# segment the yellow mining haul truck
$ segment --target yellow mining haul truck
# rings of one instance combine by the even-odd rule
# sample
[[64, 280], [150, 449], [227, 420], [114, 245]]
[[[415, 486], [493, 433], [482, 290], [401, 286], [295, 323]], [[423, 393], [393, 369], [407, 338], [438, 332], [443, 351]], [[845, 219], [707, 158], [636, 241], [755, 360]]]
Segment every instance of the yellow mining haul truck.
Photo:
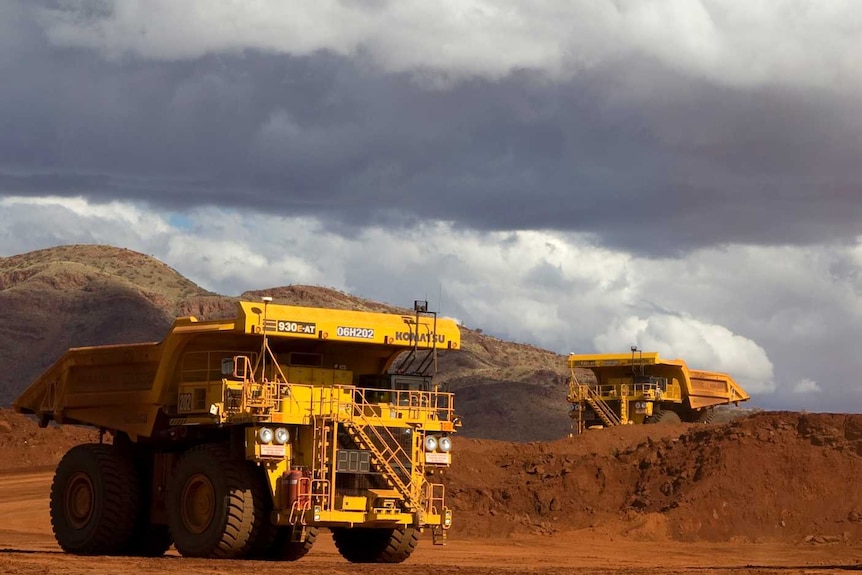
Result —
[[452, 435], [461, 422], [453, 410], [453, 396], [432, 382], [437, 350], [457, 350], [461, 337], [455, 321], [439, 318], [418, 301], [415, 314], [398, 315], [276, 305], [267, 297], [262, 303], [240, 302], [235, 320], [198, 321], [192, 317], [178, 318], [163, 342], [70, 349], [15, 401], [16, 411], [36, 415], [42, 423], [91, 425], [113, 436], [112, 442], [76, 446], [59, 463], [51, 490], [51, 518], [55, 536], [64, 551], [80, 554], [162, 555], [172, 542], [183, 556], [295, 560], [307, 554], [321, 527], [329, 528], [339, 551], [348, 561], [396, 563], [408, 558], [418, 543], [420, 530], [430, 528], [435, 543], [442, 543], [452, 519], [438, 475], [451, 464]]
[[[571, 404], [570, 416], [573, 420], [573, 431], [578, 434], [587, 428], [595, 426], [611, 427], [616, 425], [667, 422], [710, 422], [714, 414], [713, 408], [718, 405], [735, 404], [749, 399], [749, 394], [727, 374], [689, 369], [683, 359], [668, 360], [660, 358], [658, 352], [647, 353], [632, 348], [631, 354], [613, 354], [569, 355], [568, 362], [571, 372], [568, 400]], [[595, 383], [581, 383], [576, 376], [576, 368], [589, 369], [595, 376]]]

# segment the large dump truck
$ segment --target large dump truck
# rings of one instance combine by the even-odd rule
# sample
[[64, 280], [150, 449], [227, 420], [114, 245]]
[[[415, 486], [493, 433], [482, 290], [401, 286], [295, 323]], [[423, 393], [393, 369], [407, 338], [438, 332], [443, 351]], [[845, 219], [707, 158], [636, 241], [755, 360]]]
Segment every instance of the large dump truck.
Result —
[[97, 427], [112, 439], [73, 447], [58, 464], [50, 495], [51, 520], [58, 544], [69, 553], [161, 556], [173, 543], [182, 556], [295, 560], [308, 553], [321, 528], [328, 528], [341, 555], [352, 563], [401, 562], [411, 555], [423, 530], [430, 529], [434, 543], [442, 543], [453, 518], [439, 476], [451, 464], [452, 435], [460, 425], [451, 394], [433, 383], [438, 350], [458, 350], [461, 336], [455, 322], [427, 311], [427, 304], [417, 301], [415, 313], [403, 315], [276, 305], [267, 297], [260, 303], [239, 301], [236, 319], [199, 321], [192, 317], [178, 318], [163, 342], [70, 349], [15, 400], [16, 411], [37, 416], [42, 424], [76, 424]]
[[[710, 422], [714, 414], [713, 407], [749, 400], [749, 394], [727, 374], [689, 369], [682, 359], [669, 360], [660, 358], [657, 352], [643, 352], [633, 347], [630, 354], [571, 354], [568, 359], [571, 375], [568, 398], [574, 433], [578, 434], [591, 427], [612, 427], [617, 425], [668, 422]], [[579, 381], [576, 369], [589, 369], [594, 377], [593, 382]]]

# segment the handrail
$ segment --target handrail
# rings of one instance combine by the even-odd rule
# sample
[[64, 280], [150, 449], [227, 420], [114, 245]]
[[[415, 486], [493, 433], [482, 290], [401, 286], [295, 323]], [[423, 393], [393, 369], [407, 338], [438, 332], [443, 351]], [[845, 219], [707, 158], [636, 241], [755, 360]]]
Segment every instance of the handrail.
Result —
[[[351, 420], [352, 425], [348, 426], [348, 430], [354, 430], [368, 449], [372, 451], [387, 474], [389, 479], [415, 509], [422, 509], [420, 493], [424, 480], [424, 474], [416, 474], [420, 479], [420, 485], [414, 485], [414, 472], [404, 464], [405, 459], [413, 464], [412, 456], [405, 451], [388, 427], [379, 427], [372, 424], [365, 415], [366, 407], [371, 406], [365, 400], [363, 396], [359, 395], [359, 402], [354, 402], [353, 414], [357, 416], [362, 425], [357, 425], [355, 421]], [[370, 429], [374, 439], [366, 433], [365, 429]], [[402, 475], [410, 479], [406, 482], [401, 480]], [[375, 438], [380, 447], [373, 442]], [[380, 430], [385, 430], [385, 435]]]
[[[362, 415], [368, 417], [373, 408], [380, 408], [396, 414], [394, 418], [415, 423], [423, 423], [445, 421], [454, 421], [454, 394], [450, 392], [403, 390], [393, 390], [336, 385], [332, 386], [319, 386], [307, 384], [285, 383], [287, 394], [300, 411], [307, 411], [310, 416], [334, 416], [341, 420], [350, 420], [357, 405], [361, 406]], [[297, 389], [309, 389], [308, 399], [297, 399], [298, 394], [290, 391]], [[381, 401], [367, 401], [369, 396]]]
[[586, 388], [586, 399], [608, 425], [613, 426], [621, 424], [621, 419], [605, 401], [599, 396], [595, 390], [588, 386], [582, 386]]
[[[300, 487], [297, 498], [292, 503], [289, 518], [289, 524], [295, 524], [299, 518], [301, 525], [306, 525], [305, 512], [311, 509], [313, 503], [320, 506], [324, 511], [329, 509], [329, 504], [331, 489], [330, 481], [327, 479], [311, 479], [310, 481], [304, 482], [300, 482]], [[308, 490], [301, 490], [303, 484], [308, 486]]]
[[626, 384], [578, 384], [570, 387], [573, 391], [576, 400], [584, 400], [587, 396], [588, 392], [599, 397], [623, 398], [639, 394], [644, 394], [648, 392], [657, 393], [661, 391], [659, 384], [655, 383], [628, 383]]
[[[426, 496], [425, 501], [425, 510], [427, 514], [438, 515], [442, 514], [445, 508], [445, 485], [438, 483], [433, 483], [425, 481]], [[439, 508], [434, 504], [439, 502]], [[435, 493], [439, 491], [439, 495]]]

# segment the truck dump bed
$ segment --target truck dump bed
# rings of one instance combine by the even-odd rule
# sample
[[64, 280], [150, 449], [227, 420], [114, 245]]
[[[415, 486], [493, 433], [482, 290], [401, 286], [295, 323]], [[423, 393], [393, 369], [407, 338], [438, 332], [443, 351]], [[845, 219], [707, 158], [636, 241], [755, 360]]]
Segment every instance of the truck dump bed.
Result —
[[693, 408], [703, 407], [722, 404], [736, 403], [740, 401], [747, 401], [751, 396], [731, 377], [724, 373], [685, 369], [688, 373], [689, 390], [689, 402]]
[[241, 352], [252, 354], [258, 350], [264, 332], [273, 342], [290, 339], [300, 345], [335, 348], [343, 343], [352, 346], [367, 344], [367, 352], [357, 359], [355, 351], [351, 359], [363, 362], [367, 372], [378, 372], [389, 365], [400, 352], [416, 349], [457, 349], [460, 343], [458, 328], [452, 320], [439, 320], [409, 315], [351, 311], [246, 302], [238, 302], [237, 318], [224, 320], [200, 321], [193, 317], [178, 318], [163, 342], [76, 348], [70, 349], [24, 391], [13, 404], [17, 412], [37, 415], [44, 424], [53, 419], [59, 423], [80, 424], [125, 431], [133, 438], [151, 436], [164, 407], [177, 404], [177, 383], [193, 376], [196, 366], [190, 366], [191, 358], [209, 355], [201, 371], [218, 376], [219, 353], [210, 350], [226, 350], [220, 354], [225, 357]]
[[143, 430], [138, 428], [150, 418], [144, 407], [153, 403], [154, 387], [164, 347], [163, 342], [77, 348], [70, 349], [16, 399], [14, 407], [17, 412], [37, 415], [43, 423], [53, 419], [59, 423], [84, 424], [117, 428], [131, 427], [130, 431], [138, 435]]

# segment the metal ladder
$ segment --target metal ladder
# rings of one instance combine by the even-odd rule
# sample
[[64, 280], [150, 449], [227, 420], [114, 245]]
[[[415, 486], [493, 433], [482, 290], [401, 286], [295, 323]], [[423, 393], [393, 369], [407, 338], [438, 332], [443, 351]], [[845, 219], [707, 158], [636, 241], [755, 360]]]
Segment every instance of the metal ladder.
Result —
[[[597, 414], [606, 426], [611, 427], [621, 424], [622, 420], [614, 411], [598, 394], [594, 389], [587, 385], [583, 385], [581, 389], [585, 389], [584, 399]], [[625, 399], [620, 403], [625, 406]]]
[[366, 408], [370, 405], [362, 399], [355, 403], [352, 412], [353, 417], [343, 422], [344, 428], [360, 448], [368, 450], [372, 453], [372, 462], [384, 471], [384, 478], [389, 485], [401, 493], [412, 507], [417, 510], [424, 510], [421, 501], [421, 491], [424, 487], [424, 476], [419, 485], [414, 485], [411, 469], [404, 462], [412, 462], [412, 456], [404, 450], [389, 428], [374, 425], [365, 414]]

